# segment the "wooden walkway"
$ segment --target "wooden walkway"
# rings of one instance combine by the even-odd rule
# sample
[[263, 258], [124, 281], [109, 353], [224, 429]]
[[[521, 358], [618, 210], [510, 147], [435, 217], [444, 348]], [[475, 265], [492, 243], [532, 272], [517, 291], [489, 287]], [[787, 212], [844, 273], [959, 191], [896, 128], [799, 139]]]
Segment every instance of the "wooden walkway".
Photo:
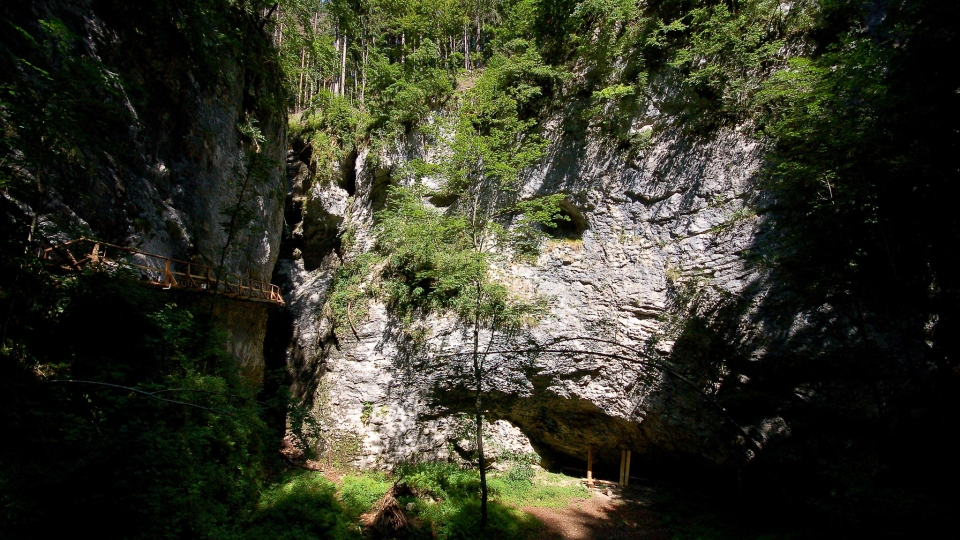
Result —
[[128, 268], [140, 273], [140, 280], [146, 284], [163, 288], [215, 294], [232, 299], [262, 302], [283, 305], [284, 301], [277, 285], [233, 274], [218, 274], [213, 268], [89, 239], [82, 238], [42, 250], [41, 259], [63, 270], [78, 271], [89, 265]]

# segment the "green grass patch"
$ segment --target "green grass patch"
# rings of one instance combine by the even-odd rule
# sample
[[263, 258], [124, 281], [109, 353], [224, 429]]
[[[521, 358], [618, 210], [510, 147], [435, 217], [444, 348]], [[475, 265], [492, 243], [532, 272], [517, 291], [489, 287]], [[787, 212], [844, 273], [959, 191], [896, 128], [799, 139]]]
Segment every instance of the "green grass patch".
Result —
[[[436, 538], [440, 540], [477, 540], [495, 538], [506, 538], [520, 540], [536, 538], [543, 526], [540, 521], [518, 509], [491, 500], [488, 504], [488, 522], [485, 529], [480, 529], [480, 504], [479, 497], [468, 499], [449, 499], [432, 503], [418, 499], [411, 514], [421, 520], [422, 525], [419, 531], [423, 538]], [[421, 538], [415, 534], [413, 538]]]
[[349, 540], [362, 538], [360, 527], [352, 520], [347, 509], [335, 496], [338, 487], [317, 472], [298, 472], [286, 476], [282, 481], [265, 489], [261, 496], [254, 519], [243, 537], [248, 540], [299, 540], [314, 539]]
[[500, 502], [517, 506], [527, 506], [557, 508], [566, 507], [573, 499], [590, 497], [589, 491], [576, 479], [560, 474], [541, 472], [529, 479], [512, 475], [510, 471], [489, 477], [488, 484], [491, 495]]
[[397, 474], [402, 480], [418, 496], [400, 499], [402, 504], [414, 503], [414, 508], [407, 513], [421, 522], [419, 533], [425, 538], [436, 538], [442, 540], [466, 540], [486, 538], [499, 538], [524, 539], [536, 537], [542, 527], [541, 523], [535, 518], [498, 500], [492, 494], [488, 506], [488, 521], [486, 529], [480, 532], [480, 485], [478, 471], [470, 469], [463, 469], [451, 463], [419, 463], [398, 467]]
[[373, 506], [389, 489], [393, 483], [384, 473], [358, 473], [344, 476], [341, 482], [339, 496], [342, 503], [352, 518], [357, 518], [362, 514], [369, 511]]
[[479, 476], [477, 471], [469, 469], [463, 469], [452, 463], [434, 462], [402, 465], [396, 469], [397, 474], [405, 484], [421, 497], [428, 496], [437, 499], [463, 499], [478, 495], [480, 489]]
[[574, 499], [590, 496], [575, 478], [535, 470], [526, 462], [518, 461], [505, 471], [488, 476], [490, 492], [487, 527], [480, 532], [480, 485], [478, 472], [449, 463], [432, 462], [399, 466], [395, 474], [353, 472], [343, 477], [339, 484], [329, 481], [318, 472], [297, 471], [286, 476], [263, 491], [256, 513], [244, 537], [249, 540], [284, 539], [316, 539], [351, 540], [365, 537], [359, 517], [370, 510], [398, 479], [414, 494], [401, 497], [399, 501], [415, 525], [403, 538], [417, 539], [466, 540], [489, 538], [533, 539], [541, 532], [542, 523], [516, 506], [564, 507]]

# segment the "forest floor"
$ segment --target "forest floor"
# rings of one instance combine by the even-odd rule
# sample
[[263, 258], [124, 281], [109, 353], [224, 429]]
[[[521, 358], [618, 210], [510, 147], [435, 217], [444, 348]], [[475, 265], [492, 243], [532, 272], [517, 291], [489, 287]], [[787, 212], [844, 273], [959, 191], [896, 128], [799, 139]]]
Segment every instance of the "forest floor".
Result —
[[[373, 537], [364, 520], [391, 486], [399, 480], [410, 489], [397, 500], [414, 527], [403, 538], [484, 540], [491, 538], [534, 540], [613, 540], [630, 539], [653, 540], [762, 540], [804, 538], [797, 521], [761, 501], [704, 494], [693, 487], [645, 479], [626, 487], [599, 479], [592, 490], [584, 487], [584, 478], [540, 470], [530, 476], [514, 474], [523, 468], [488, 473], [490, 492], [490, 527], [485, 533], [479, 528], [478, 473], [446, 463], [420, 463], [395, 474], [336, 468], [325, 462], [299, 458], [295, 467], [283, 474], [266, 491], [260, 507], [258, 521], [275, 523], [277, 534], [289, 526], [286, 514], [293, 507], [315, 510], [323, 504], [330, 507], [324, 520], [339, 523], [363, 538]], [[325, 493], [337, 498], [324, 499], [316, 498]]]
[[564, 508], [521, 507], [523, 511], [534, 516], [545, 525], [538, 539], [589, 540], [618, 540], [625, 539], [666, 540], [672, 537], [668, 528], [664, 527], [656, 512], [650, 508], [652, 503], [650, 489], [642, 487], [628, 488], [601, 485], [599, 490], [594, 490], [591, 498], [574, 500]]

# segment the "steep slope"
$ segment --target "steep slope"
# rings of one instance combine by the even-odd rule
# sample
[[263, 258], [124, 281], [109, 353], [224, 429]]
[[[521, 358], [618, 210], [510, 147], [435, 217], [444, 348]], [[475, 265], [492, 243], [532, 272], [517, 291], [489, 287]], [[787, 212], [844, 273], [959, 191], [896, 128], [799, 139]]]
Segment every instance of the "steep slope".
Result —
[[[10, 235], [33, 236], [46, 246], [85, 236], [268, 281], [277, 258], [282, 222], [282, 163], [286, 124], [278, 66], [267, 41], [258, 37], [253, 16], [237, 24], [228, 8], [198, 4], [180, 8], [165, 2], [147, 6], [108, 2], [35, 2], [5, 4], [3, 66], [10, 98], [3, 106], [10, 136], [5, 142], [7, 177], [4, 205], [19, 221], [10, 225]], [[263, 305], [234, 305], [225, 319], [229, 348], [255, 380], [262, 376], [263, 360], [261, 351], [267, 313]], [[226, 37], [217, 44], [204, 36], [216, 29]], [[37, 231], [30, 230], [35, 215]]]

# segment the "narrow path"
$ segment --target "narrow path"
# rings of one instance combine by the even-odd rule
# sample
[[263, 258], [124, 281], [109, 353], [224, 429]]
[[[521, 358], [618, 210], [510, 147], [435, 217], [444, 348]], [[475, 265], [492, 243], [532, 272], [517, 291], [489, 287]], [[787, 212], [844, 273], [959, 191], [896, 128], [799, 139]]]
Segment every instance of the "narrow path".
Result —
[[573, 500], [567, 507], [558, 509], [550, 508], [526, 507], [520, 508], [525, 512], [534, 516], [544, 523], [545, 527], [539, 538], [543, 540], [553, 539], [574, 540], [619, 540], [624, 539], [669, 540], [668, 530], [662, 526], [654, 513], [649, 507], [650, 501], [642, 489], [630, 489], [619, 493], [611, 491], [611, 496], [596, 491], [590, 499]]
[[80, 271], [86, 266], [125, 266], [138, 272], [142, 283], [168, 289], [177, 289], [193, 292], [215, 294], [226, 298], [283, 305], [284, 301], [278, 286], [262, 281], [234, 274], [219, 272], [211, 267], [85, 238], [81, 238], [44, 249], [38, 255], [46, 263], [65, 271]]

